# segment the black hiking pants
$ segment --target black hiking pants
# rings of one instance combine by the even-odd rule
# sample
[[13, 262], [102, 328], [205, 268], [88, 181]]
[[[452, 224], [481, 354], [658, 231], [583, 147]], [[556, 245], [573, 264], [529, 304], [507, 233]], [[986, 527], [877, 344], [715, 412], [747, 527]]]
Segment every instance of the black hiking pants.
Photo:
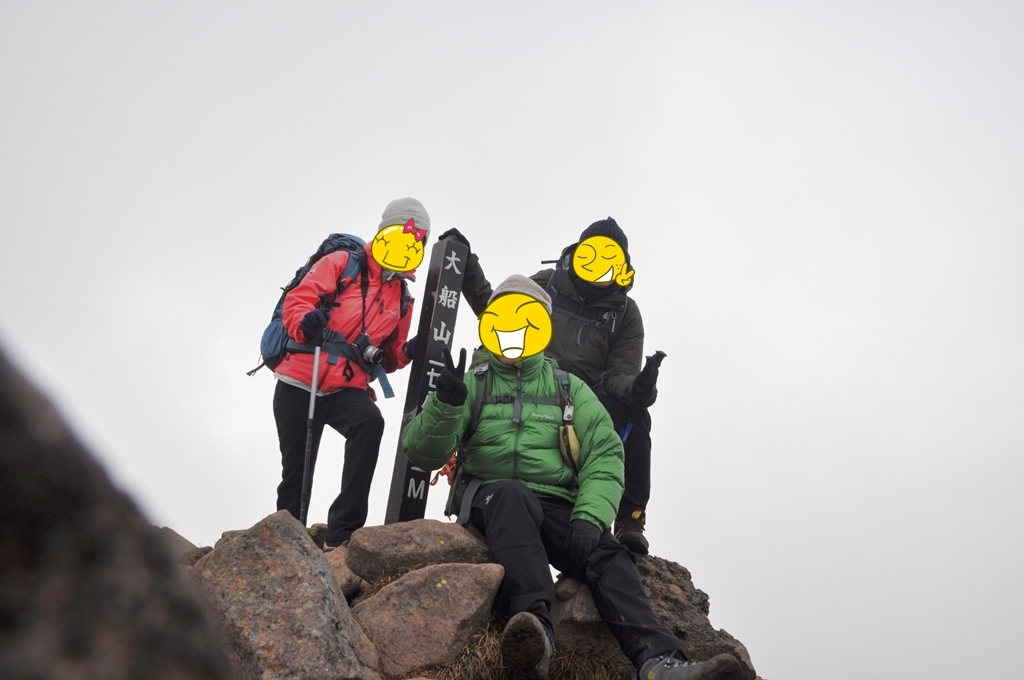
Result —
[[[340, 492], [328, 510], [327, 544], [336, 545], [349, 538], [352, 532], [365, 524], [368, 511], [368, 498], [385, 424], [379, 409], [367, 391], [356, 389], [343, 389], [337, 392], [317, 397], [314, 412], [312, 446], [309, 475], [311, 484], [323, 428], [328, 425], [345, 437], [345, 453]], [[275, 390], [273, 405], [282, 459], [282, 480], [277, 490], [277, 510], [285, 509], [298, 519], [300, 510], [310, 392], [278, 380]]]
[[537, 616], [551, 635], [553, 629], [551, 612], [554, 599], [554, 587], [549, 566], [579, 579], [590, 588], [599, 613], [631, 662], [638, 668], [650, 657], [674, 651], [684, 651], [683, 643], [661, 625], [643, 589], [633, 556], [607, 531], [603, 532], [597, 547], [580, 565], [569, 564], [566, 542], [570, 526], [571, 504], [559, 499], [537, 496], [520, 481], [511, 480], [482, 485], [475, 494], [469, 523], [484, 535], [492, 561], [504, 567], [505, 574], [495, 600], [498, 613], [506, 618], [525, 610]]
[[614, 397], [599, 393], [598, 397], [612, 418], [614, 427], [621, 437], [628, 425], [629, 429], [624, 445], [625, 463], [625, 486], [617, 514], [616, 520], [622, 520], [638, 509], [645, 511], [650, 497], [651, 481], [651, 418], [648, 408], [628, 405]]

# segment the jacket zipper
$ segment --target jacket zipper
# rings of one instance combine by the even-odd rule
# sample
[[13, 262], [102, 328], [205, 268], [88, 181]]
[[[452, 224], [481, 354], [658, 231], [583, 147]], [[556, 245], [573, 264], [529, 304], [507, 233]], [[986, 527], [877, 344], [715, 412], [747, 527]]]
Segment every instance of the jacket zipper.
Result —
[[[513, 451], [512, 474], [512, 479], [518, 479], [518, 470], [519, 450], [518, 446], [522, 427], [522, 418], [520, 418], [520, 422], [516, 423]], [[521, 397], [521, 369], [518, 363], [515, 365], [516, 375], [516, 397]], [[515, 409], [515, 403], [513, 403], [513, 409]]]

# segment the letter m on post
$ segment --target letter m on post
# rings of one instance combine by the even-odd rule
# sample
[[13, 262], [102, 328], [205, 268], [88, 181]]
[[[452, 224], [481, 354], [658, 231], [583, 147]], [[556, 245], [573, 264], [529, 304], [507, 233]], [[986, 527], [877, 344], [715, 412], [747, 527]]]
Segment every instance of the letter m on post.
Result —
[[425, 500], [425, 479], [415, 480], [417, 479], [409, 479], [408, 484], [407, 497], [410, 498]]

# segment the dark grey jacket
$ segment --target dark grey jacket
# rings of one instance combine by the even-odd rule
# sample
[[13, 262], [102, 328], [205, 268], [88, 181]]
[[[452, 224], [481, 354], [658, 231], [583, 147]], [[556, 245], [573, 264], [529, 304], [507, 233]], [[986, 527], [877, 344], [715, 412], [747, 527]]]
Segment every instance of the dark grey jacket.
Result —
[[[613, 286], [613, 291], [587, 304], [569, 272], [574, 244], [565, 249], [555, 269], [544, 269], [530, 277], [543, 288], [548, 288], [552, 275], [557, 271], [554, 282], [553, 307], [573, 315], [559, 312], [552, 313], [553, 333], [545, 354], [556, 360], [560, 368], [582, 379], [597, 393], [606, 393], [628, 404], [634, 403], [633, 380], [641, 371], [643, 359], [644, 329], [641, 314], [635, 302], [627, 294], [631, 286], [624, 288]], [[492, 290], [475, 253], [469, 256], [463, 283], [463, 295], [478, 316], [484, 311]], [[613, 343], [611, 331], [614, 323], [616, 330]]]

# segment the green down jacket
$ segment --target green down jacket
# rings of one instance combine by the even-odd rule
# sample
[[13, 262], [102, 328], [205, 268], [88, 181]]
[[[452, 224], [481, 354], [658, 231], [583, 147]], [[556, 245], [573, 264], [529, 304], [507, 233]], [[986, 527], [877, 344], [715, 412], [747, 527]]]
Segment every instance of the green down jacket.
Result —
[[[560, 368], [582, 379], [597, 392], [604, 392], [627, 404], [634, 403], [633, 380], [641, 372], [644, 346], [644, 326], [638, 306], [627, 294], [633, 285], [623, 288], [617, 286], [592, 302], [585, 302], [570, 270], [575, 244], [564, 249], [555, 269], [542, 270], [529, 277], [545, 289], [556, 270], [552, 302], [555, 308], [570, 312], [573, 316], [556, 311], [552, 316], [552, 338], [544, 353], [557, 361]], [[492, 289], [475, 254], [470, 254], [462, 287], [464, 297], [478, 316], [486, 308]], [[608, 329], [612, 323], [619, 327], [613, 344]]]
[[[469, 475], [480, 477], [484, 483], [518, 478], [536, 493], [562, 498], [575, 504], [571, 519], [585, 519], [603, 530], [610, 527], [617, 511], [624, 484], [623, 448], [607, 412], [589, 387], [575, 376], [569, 375], [570, 393], [574, 407], [574, 426], [581, 445], [579, 480], [563, 459], [558, 448], [558, 430], [563, 421], [560, 405], [522, 403], [519, 423], [513, 422], [514, 403], [482, 404], [479, 422], [460, 453], [460, 479]], [[458, 445], [469, 423], [477, 389], [483, 389], [484, 381], [469, 370], [464, 379], [468, 388], [467, 401], [460, 407], [441, 402], [434, 393], [430, 394], [422, 410], [403, 430], [402, 443], [406, 456], [415, 465], [430, 471], [442, 467]], [[558, 388], [553, 377], [551, 365], [541, 354], [529, 357], [513, 365], [502, 364], [493, 354], [487, 353], [492, 379], [491, 396], [558, 397]]]

